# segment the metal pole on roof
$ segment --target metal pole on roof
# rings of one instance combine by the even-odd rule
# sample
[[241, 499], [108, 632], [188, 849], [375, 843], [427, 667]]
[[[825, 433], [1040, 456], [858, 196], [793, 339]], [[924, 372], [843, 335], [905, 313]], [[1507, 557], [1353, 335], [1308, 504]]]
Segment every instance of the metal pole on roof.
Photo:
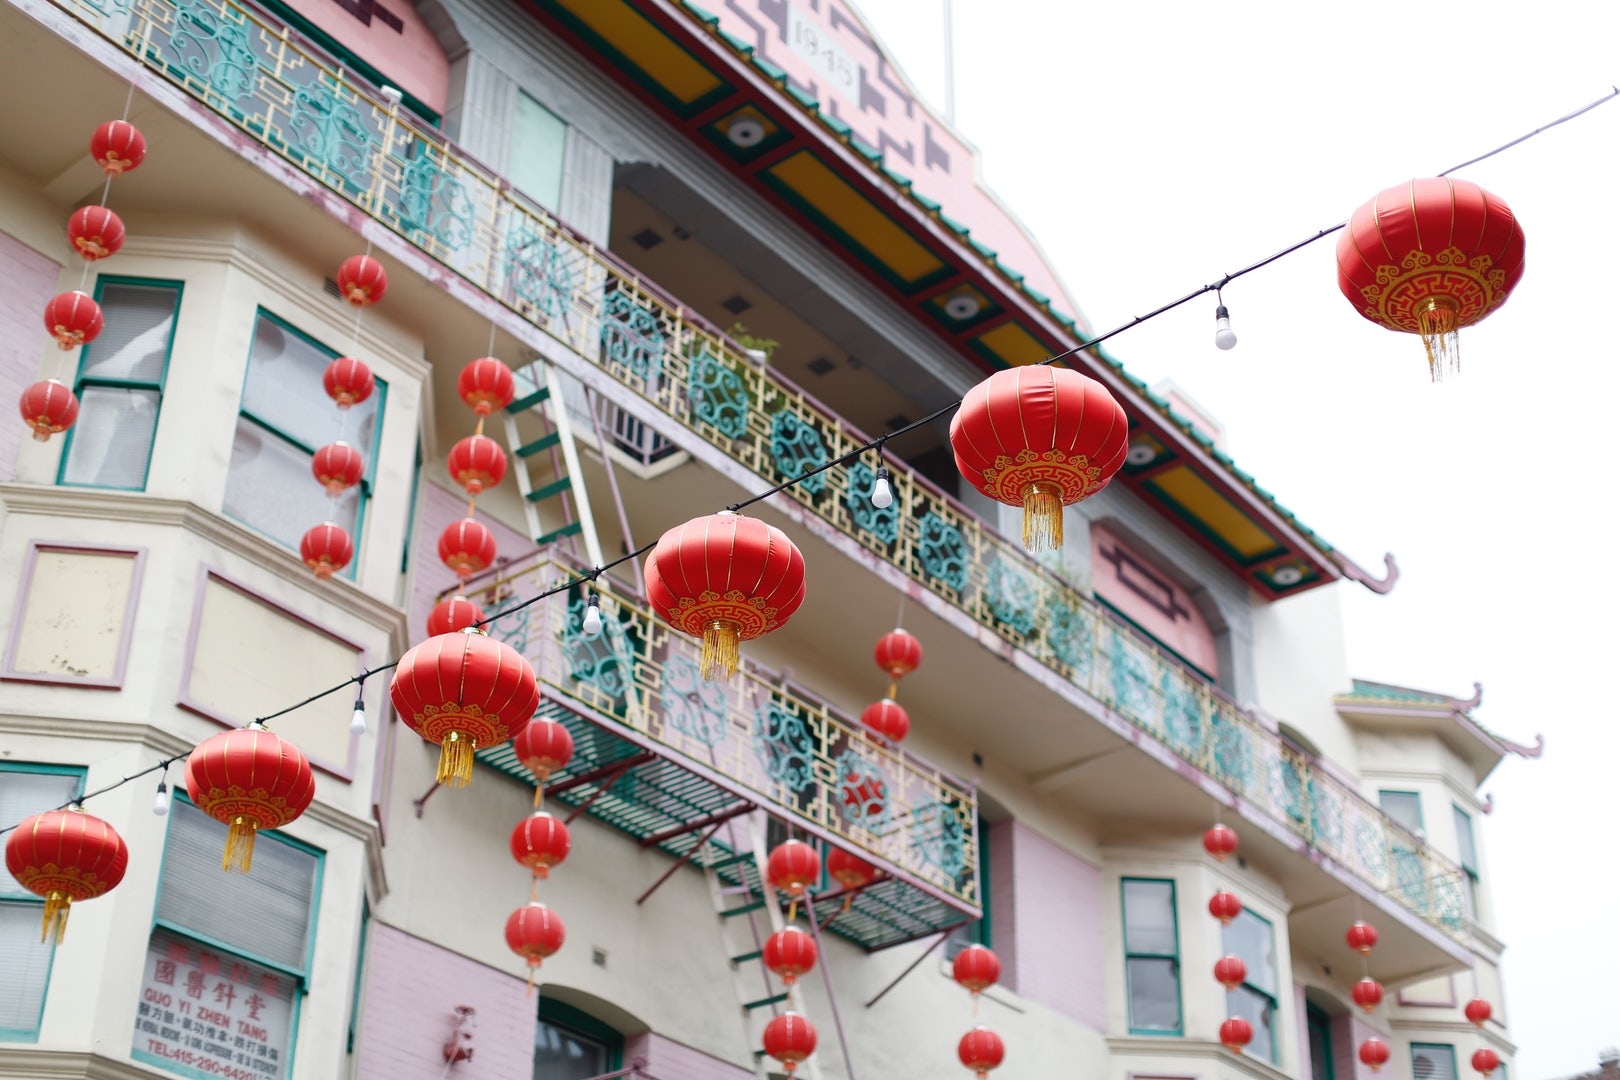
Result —
[[952, 0], [943, 0], [944, 68], [944, 112], [947, 123], [953, 126], [955, 117], [953, 21]]

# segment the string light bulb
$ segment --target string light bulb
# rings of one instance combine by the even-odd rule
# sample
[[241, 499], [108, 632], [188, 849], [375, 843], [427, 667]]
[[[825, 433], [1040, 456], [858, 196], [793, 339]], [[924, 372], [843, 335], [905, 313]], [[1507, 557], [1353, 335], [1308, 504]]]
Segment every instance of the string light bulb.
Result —
[[352, 735], [364, 735], [367, 730], [367, 725], [363, 689], [358, 693], [354, 705], [349, 730]]
[[1229, 310], [1223, 303], [1219, 303], [1216, 309], [1216, 322], [1215, 343], [1218, 349], [1225, 351], [1231, 350], [1237, 343], [1237, 336], [1231, 328]]
[[891, 506], [893, 502], [893, 495], [889, 472], [886, 467], [879, 466], [876, 475], [871, 494], [871, 504], [878, 509], [885, 509]]
[[588, 635], [595, 636], [601, 632], [603, 623], [597, 595], [592, 592], [587, 601], [587, 605], [583, 620], [583, 630]]
[[158, 817], [166, 817], [169, 812], [170, 798], [166, 783], [161, 775], [152, 807], [153, 814]]

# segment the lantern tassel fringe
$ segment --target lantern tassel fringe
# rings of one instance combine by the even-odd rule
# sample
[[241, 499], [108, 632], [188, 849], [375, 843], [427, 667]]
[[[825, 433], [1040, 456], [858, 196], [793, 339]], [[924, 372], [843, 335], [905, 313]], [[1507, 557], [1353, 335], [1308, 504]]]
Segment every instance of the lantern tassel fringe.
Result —
[[1454, 374], [1460, 369], [1457, 310], [1452, 303], [1443, 298], [1432, 298], [1417, 313], [1419, 333], [1424, 345], [1432, 381], [1440, 383], [1448, 372]]
[[242, 816], [238, 816], [229, 824], [222, 862], [222, 869], [227, 871], [235, 870], [245, 874], [250, 872], [256, 832], [256, 825]]
[[439, 783], [448, 787], [458, 788], [467, 786], [471, 781], [475, 748], [475, 741], [457, 731], [452, 731], [442, 742], [436, 777]]
[[55, 944], [62, 942], [70, 910], [71, 898], [63, 893], [53, 890], [47, 895], [43, 912], [41, 943], [49, 942], [54, 932]]
[[702, 677], [710, 681], [718, 679], [729, 681], [735, 674], [739, 664], [739, 626], [730, 620], [718, 619], [710, 622], [704, 628], [700, 666]]
[[1054, 550], [1061, 547], [1063, 542], [1063, 507], [1060, 490], [1054, 483], [1038, 481], [1028, 485], [1024, 491], [1023, 545], [1030, 551]]

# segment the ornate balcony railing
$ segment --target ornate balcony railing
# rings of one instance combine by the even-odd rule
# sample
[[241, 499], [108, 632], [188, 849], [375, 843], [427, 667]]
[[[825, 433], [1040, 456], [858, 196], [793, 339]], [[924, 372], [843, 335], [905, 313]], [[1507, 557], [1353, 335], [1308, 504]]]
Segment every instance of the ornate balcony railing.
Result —
[[[773, 483], [843, 457], [869, 439], [792, 384], [754, 362], [719, 332], [612, 257], [574, 236], [449, 142], [270, 16], [236, 0], [54, 0], [197, 100], [615, 378], [693, 434]], [[815, 515], [1234, 789], [1299, 835], [1449, 934], [1462, 934], [1462, 873], [1347, 788], [1287, 748], [1277, 737], [931, 484], [892, 458], [894, 502], [879, 510], [867, 498], [876, 474], [869, 461], [841, 462], [785, 492]], [[764, 702], [766, 690], [751, 683], [748, 693]]]

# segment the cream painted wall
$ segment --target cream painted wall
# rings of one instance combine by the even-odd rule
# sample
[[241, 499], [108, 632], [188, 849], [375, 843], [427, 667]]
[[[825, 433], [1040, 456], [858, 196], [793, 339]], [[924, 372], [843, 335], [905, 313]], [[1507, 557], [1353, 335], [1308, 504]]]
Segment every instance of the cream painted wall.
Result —
[[1326, 762], [1348, 776], [1355, 775], [1357, 757], [1353, 736], [1333, 707], [1332, 696], [1348, 692], [1351, 687], [1340, 604], [1340, 583], [1314, 589], [1295, 597], [1268, 603], [1256, 600], [1252, 606], [1254, 662], [1259, 708], [1274, 721], [1288, 724], [1316, 744]]

